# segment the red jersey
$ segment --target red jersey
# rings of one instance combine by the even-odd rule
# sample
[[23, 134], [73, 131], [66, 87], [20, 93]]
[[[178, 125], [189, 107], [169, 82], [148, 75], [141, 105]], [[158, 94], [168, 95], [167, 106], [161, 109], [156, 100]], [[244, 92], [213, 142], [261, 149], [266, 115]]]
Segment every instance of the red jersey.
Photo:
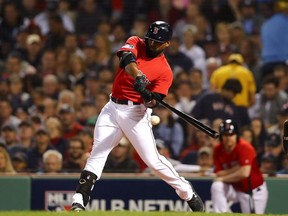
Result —
[[[240, 166], [251, 165], [251, 171], [250, 175], [251, 181], [251, 186], [253, 190], [263, 184], [264, 180], [257, 161], [257, 156], [256, 152], [251, 144], [240, 138], [234, 149], [229, 153], [226, 152], [223, 145], [221, 144], [216, 145], [214, 149], [213, 157], [215, 169], [215, 173], [222, 170], [229, 169], [233, 167], [238, 165]], [[244, 192], [249, 192], [249, 187], [248, 178], [244, 178], [244, 179], [238, 182], [231, 183], [236, 190]]]
[[[131, 51], [136, 57], [136, 62], [139, 70], [144, 74], [151, 83], [146, 86], [150, 91], [167, 95], [169, 89], [172, 83], [173, 79], [173, 74], [171, 69], [166, 59], [164, 54], [161, 55], [155, 58], [150, 58], [146, 56], [146, 47], [144, 39], [140, 39], [139, 37], [133, 36], [126, 41], [126, 43], [119, 49], [118, 53], [121, 51]], [[133, 89], [133, 85], [136, 80], [123, 69], [125, 68], [118, 67], [114, 81], [112, 91], [113, 96], [119, 99], [127, 99], [134, 102], [143, 103], [143, 99], [141, 98], [140, 94]]]

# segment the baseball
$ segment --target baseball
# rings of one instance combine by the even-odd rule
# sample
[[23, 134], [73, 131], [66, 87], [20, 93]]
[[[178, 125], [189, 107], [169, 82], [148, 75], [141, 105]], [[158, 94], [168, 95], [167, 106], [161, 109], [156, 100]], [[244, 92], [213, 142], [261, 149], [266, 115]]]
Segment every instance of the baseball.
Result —
[[159, 124], [160, 123], [160, 119], [159, 116], [155, 115], [152, 115], [150, 119], [152, 125], [154, 126]]

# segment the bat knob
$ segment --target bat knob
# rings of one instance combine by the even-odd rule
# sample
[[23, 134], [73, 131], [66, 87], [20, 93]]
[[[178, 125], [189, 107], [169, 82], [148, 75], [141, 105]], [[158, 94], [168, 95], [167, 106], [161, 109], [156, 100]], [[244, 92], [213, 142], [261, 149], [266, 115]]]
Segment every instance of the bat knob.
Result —
[[220, 133], [214, 133], [213, 136], [214, 139], [218, 139], [220, 135], [218, 134]]

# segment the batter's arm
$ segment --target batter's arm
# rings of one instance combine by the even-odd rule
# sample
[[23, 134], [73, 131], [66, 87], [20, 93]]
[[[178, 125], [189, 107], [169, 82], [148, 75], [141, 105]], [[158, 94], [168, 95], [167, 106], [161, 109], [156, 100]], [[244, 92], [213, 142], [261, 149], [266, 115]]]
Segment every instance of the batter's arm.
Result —
[[248, 178], [251, 172], [251, 165], [244, 165], [246, 166], [242, 166], [239, 168], [234, 172], [230, 173], [230, 174], [219, 177], [216, 178], [215, 181], [221, 181], [229, 183], [236, 182], [240, 181], [245, 178]]

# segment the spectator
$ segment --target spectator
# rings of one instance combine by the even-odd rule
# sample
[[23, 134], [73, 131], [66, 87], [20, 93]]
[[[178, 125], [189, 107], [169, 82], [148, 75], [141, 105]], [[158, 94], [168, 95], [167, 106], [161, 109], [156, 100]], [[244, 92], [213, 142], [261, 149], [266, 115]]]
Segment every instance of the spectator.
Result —
[[[211, 145], [208, 135], [197, 129], [193, 128], [193, 135], [194, 135], [191, 140], [188, 140], [188, 145], [181, 153], [181, 154], [180, 158], [183, 163], [188, 164], [197, 164], [199, 150], [203, 147], [207, 147]], [[206, 120], [201, 120], [201, 122], [207, 125], [209, 125]]]
[[122, 46], [125, 42], [127, 38], [125, 27], [125, 26], [120, 23], [115, 23], [113, 27], [112, 33], [111, 36], [111, 53], [116, 53]]
[[275, 167], [277, 171], [282, 169], [282, 162], [286, 155], [283, 150], [282, 145], [282, 140], [279, 134], [269, 134], [266, 139], [265, 142], [265, 148], [264, 155], [272, 155], [274, 158]]
[[144, 15], [140, 15], [136, 16], [132, 24], [130, 32], [130, 35], [134, 35], [140, 37], [140, 38], [144, 38], [145, 35], [147, 31], [147, 26], [148, 28], [147, 23], [146, 16]]
[[100, 67], [105, 67], [109, 66], [109, 62], [111, 58], [111, 52], [112, 54], [111, 46], [111, 42], [110, 42], [108, 37], [100, 34], [96, 34], [94, 38], [94, 42], [97, 52], [96, 61]]
[[197, 165], [198, 163], [201, 168], [200, 173], [202, 175], [212, 175], [214, 167], [213, 162], [213, 150], [210, 148], [212, 147], [204, 146], [200, 148], [198, 152]]
[[249, 143], [255, 148], [256, 152], [258, 152], [257, 146], [255, 144], [255, 138], [253, 129], [249, 126], [244, 126], [246, 127], [242, 127], [240, 135], [240, 137]]
[[30, 106], [28, 110], [29, 114], [33, 115], [37, 115], [42, 118], [43, 118], [44, 108], [43, 103], [46, 97], [44, 91], [42, 87], [38, 87], [34, 89], [35, 90], [31, 92], [32, 101], [32, 105]]
[[5, 76], [8, 77], [12, 76], [13, 75], [20, 77], [21, 79], [25, 79], [26, 76], [33, 75], [36, 73], [36, 69], [31, 65], [27, 62], [23, 60], [23, 56], [20, 53], [16, 52], [11, 52], [10, 54], [9, 52], [8, 58], [6, 62], [6, 67]]
[[149, 10], [147, 13], [148, 17], [147, 21], [150, 23], [154, 22], [156, 20], [162, 20], [168, 23], [170, 23], [171, 26], [174, 26], [176, 22], [181, 16], [181, 11], [174, 6], [170, 0], [161, 0], [159, 1], [153, 1], [152, 5], [150, 5]]
[[11, 160], [13, 167], [17, 173], [24, 173], [28, 172], [28, 161], [27, 154], [23, 152], [18, 152], [14, 153], [11, 157]]
[[288, 38], [284, 35], [287, 35], [288, 31], [287, 19], [288, 13], [288, 3], [285, 1], [277, 1], [274, 6], [275, 14], [266, 20], [261, 27], [260, 33], [262, 44], [261, 56], [263, 61], [262, 65], [261, 72], [262, 79], [267, 75], [272, 73], [275, 66], [280, 65], [285, 65], [288, 58], [288, 54], [286, 48], [288, 45]]
[[235, 121], [242, 126], [249, 124], [249, 118], [247, 110], [241, 108], [235, 105], [233, 101], [232, 101], [235, 96], [241, 92], [242, 88], [240, 81], [237, 79], [228, 79], [224, 84], [220, 92], [207, 92], [197, 99], [196, 104], [192, 110], [192, 114], [195, 118], [200, 119], [208, 119], [211, 124], [215, 119], [219, 118], [224, 119], [231, 118]]
[[28, 151], [28, 167], [29, 171], [34, 172], [41, 170], [44, 168], [43, 165], [43, 153], [50, 149], [53, 149], [53, 145], [52, 147], [50, 140], [50, 136], [47, 130], [43, 128], [39, 128], [35, 133], [35, 146]]
[[82, 125], [86, 125], [87, 127], [87, 123], [90, 119], [94, 119], [96, 120], [98, 113], [96, 110], [95, 103], [89, 100], [85, 100], [87, 101], [83, 101], [81, 105], [79, 117], [79, 121]]
[[181, 44], [180, 39], [177, 37], [172, 37], [171, 42], [170, 40], [170, 45], [167, 49], [165, 53], [165, 55], [173, 72], [175, 78], [179, 72], [183, 71], [188, 73], [188, 72], [192, 67], [193, 65], [193, 61], [185, 54], [181, 51], [180, 52], [179, 48]]
[[265, 211], [268, 198], [268, 192], [266, 184], [258, 165], [255, 151], [251, 144], [238, 137], [240, 132], [238, 125], [230, 119], [222, 121], [219, 128], [220, 138], [220, 143], [215, 146], [213, 155], [216, 177], [211, 187], [211, 195], [214, 212], [228, 212], [228, 201], [236, 202], [240, 202], [241, 213], [252, 213], [249, 204], [250, 195], [254, 204], [256, 214], [263, 214]]
[[12, 164], [11, 159], [9, 154], [5, 148], [6, 147], [0, 146], [0, 173], [5, 174], [3, 173], [8, 174], [15, 174], [16, 172], [13, 167]]
[[58, 109], [64, 104], [66, 104], [72, 107], [74, 107], [76, 99], [74, 92], [71, 92], [73, 91], [66, 89], [64, 89], [60, 91], [58, 98]]
[[[263, 119], [259, 118], [252, 118], [250, 124], [254, 134], [255, 142], [255, 146], [257, 150], [258, 159], [262, 159], [261, 158], [262, 153], [263, 155], [265, 142], [267, 135], [267, 131], [264, 124]], [[259, 161], [260, 163], [260, 160]]]
[[30, 94], [24, 91], [23, 87], [24, 87], [20, 77], [16, 76], [17, 75], [12, 75], [11, 77], [10, 75], [9, 82], [10, 92], [9, 97], [8, 97], [13, 110], [12, 113], [15, 114], [16, 110], [16, 109], [20, 107], [24, 109], [28, 109], [32, 104], [32, 99]]
[[60, 106], [59, 111], [59, 118], [62, 123], [64, 131], [63, 136], [64, 138], [69, 139], [77, 136], [78, 132], [82, 130], [83, 128], [83, 126], [82, 125], [78, 123], [76, 116], [75, 109], [71, 106], [68, 104], [64, 104]]
[[24, 17], [28, 17], [27, 18], [32, 20], [39, 12], [39, 9], [35, 6], [37, 6], [37, 0], [23, 0], [22, 3], [22, 9]]
[[129, 141], [124, 136], [120, 141], [118, 145], [111, 151], [107, 159], [103, 172], [124, 173], [135, 173], [139, 172], [139, 168], [137, 163], [133, 159], [132, 160], [130, 155], [131, 153], [131, 145]]
[[83, 129], [84, 130], [79, 131], [78, 136], [80, 140], [84, 143], [84, 152], [86, 153], [90, 153], [92, 149], [93, 145], [93, 134], [95, 122], [93, 120], [93, 124], [90, 125], [94, 125], [90, 127], [92, 128], [89, 128], [89, 125]]
[[288, 102], [284, 104], [283, 105], [279, 111], [278, 110], [277, 117], [277, 122], [276, 124], [272, 126], [267, 129], [267, 132], [271, 134], [271, 133], [275, 133], [281, 135], [279, 136], [283, 137], [284, 127], [284, 123], [288, 118]]
[[175, 90], [176, 96], [178, 99], [178, 103], [174, 106], [178, 109], [186, 113], [190, 113], [192, 110], [195, 104], [195, 99], [193, 96], [193, 88], [192, 81], [188, 80], [184, 81], [180, 81], [176, 84], [175, 85]]
[[18, 136], [17, 131], [17, 127], [13, 125], [9, 124], [4, 124], [1, 129], [1, 135], [5, 141], [8, 151], [19, 144]]
[[77, 34], [79, 34], [81, 42], [85, 40], [97, 32], [97, 28], [101, 20], [104, 16], [103, 10], [100, 6], [97, 1], [93, 0], [85, 0], [81, 2], [80, 9], [76, 16], [75, 25], [76, 30]]
[[182, 39], [183, 41], [179, 48], [179, 50], [189, 57], [193, 63], [193, 67], [200, 69], [203, 73], [206, 72], [205, 69], [205, 53], [204, 49], [196, 44], [197, 31], [198, 31], [196, 27], [193, 25], [185, 25], [182, 32]]
[[64, 47], [67, 51], [69, 54], [69, 56], [73, 56], [75, 55], [83, 59], [85, 57], [84, 53], [80, 47], [79, 41], [78, 37], [76, 33], [68, 33], [65, 37], [64, 43]]
[[50, 28], [46, 36], [45, 48], [48, 49], [55, 50], [60, 47], [65, 43], [65, 39], [67, 35], [74, 31], [70, 31], [66, 30], [61, 16], [59, 15], [55, 15], [50, 17], [49, 17], [48, 21], [49, 25], [49, 29]]
[[162, 106], [158, 106], [153, 110], [155, 115], [159, 116], [161, 120], [160, 123], [152, 128], [155, 138], [163, 140], [168, 148], [171, 154], [171, 158], [176, 159], [178, 159], [182, 150], [185, 145], [184, 140], [184, 131], [182, 125], [173, 118], [172, 113], [171, 111]]
[[266, 153], [263, 155], [262, 155], [260, 167], [261, 172], [267, 177], [275, 176], [277, 171], [276, 164], [276, 158], [272, 154]]
[[68, 76], [69, 84], [69, 89], [73, 89], [76, 85], [80, 85], [85, 86], [85, 82], [87, 69], [84, 59], [76, 55], [72, 55], [74, 56], [71, 56], [69, 64], [70, 64], [70, 68]]
[[40, 35], [36, 34], [29, 34], [26, 41], [26, 51], [24, 56], [23, 59], [36, 68], [39, 68], [41, 60], [41, 55], [42, 49], [45, 43], [42, 39]]
[[50, 117], [45, 120], [45, 127], [46, 127], [48, 132], [49, 132], [51, 144], [54, 148], [60, 152], [63, 156], [64, 157], [66, 156], [67, 146], [67, 142], [69, 141], [63, 137], [64, 131], [62, 123], [59, 118], [55, 117]]
[[237, 95], [235, 97], [233, 100], [235, 104], [239, 106], [243, 106], [247, 108], [252, 106], [255, 102], [256, 85], [252, 72], [243, 66], [244, 62], [242, 55], [238, 54], [231, 54], [228, 59], [229, 63], [220, 67], [216, 70], [215, 70], [211, 76], [210, 81], [210, 89], [213, 90], [220, 90], [221, 88], [224, 84], [227, 79], [232, 78], [238, 79], [240, 81], [242, 88], [241, 92]]
[[279, 79], [279, 89], [286, 92], [288, 95], [288, 66], [286, 65], [278, 65], [280, 66], [275, 66], [273, 70], [273, 75], [277, 78]]
[[57, 100], [59, 95], [60, 89], [60, 84], [57, 76], [53, 74], [47, 74], [43, 79], [43, 89], [45, 96], [50, 97], [52, 99]]
[[241, 22], [244, 29], [244, 31], [247, 35], [251, 35], [255, 33], [260, 33], [260, 29], [265, 19], [261, 13], [257, 13], [257, 5], [256, 1], [252, 0], [242, 0], [239, 5], [240, 19], [239, 21]]
[[55, 52], [49, 49], [44, 49], [46, 50], [42, 53], [41, 58], [40, 67], [39, 65], [38, 72], [39, 76], [42, 78], [49, 74], [55, 74], [56, 72], [56, 56]]
[[[100, 68], [100, 66], [97, 61], [97, 53], [98, 53], [93, 41], [91, 40], [85, 42], [82, 49], [84, 53], [85, 58], [85, 62], [87, 66], [88, 71], [91, 73], [93, 72], [97, 74], [97, 72]], [[118, 61], [118, 56], [117, 59]]]
[[195, 25], [197, 17], [201, 14], [200, 10], [199, 9], [199, 5], [196, 4], [198, 3], [190, 2], [189, 3], [186, 7], [184, 12], [184, 16], [182, 18], [178, 19], [176, 23], [175, 24], [174, 31], [176, 36], [181, 37], [182, 33], [183, 30], [186, 25]]
[[0, 48], [0, 58], [2, 59], [6, 59], [6, 56], [13, 50], [15, 42], [16, 42], [16, 36], [19, 31], [27, 26], [28, 26], [29, 20], [26, 18], [22, 17], [19, 6], [14, 2], [9, 2], [9, 1], [4, 3], [1, 7], [1, 16], [2, 18], [0, 24], [0, 40], [1, 44]]
[[49, 23], [51, 17], [59, 16], [60, 19], [63, 20], [63, 28], [68, 31], [70, 32], [74, 32], [75, 28], [74, 27], [73, 21], [68, 16], [64, 14], [60, 14], [58, 10], [58, 1], [56, 0], [46, 0], [46, 9], [38, 14], [34, 17], [34, 22], [40, 27], [42, 35], [47, 35], [48, 33], [51, 29], [51, 23]]
[[67, 152], [67, 157], [64, 161], [63, 169], [68, 172], [77, 172], [81, 171], [81, 161], [83, 156], [85, 152], [85, 144], [81, 139], [77, 138], [73, 138], [68, 141]]
[[288, 174], [288, 157], [284, 157], [286, 158], [283, 158], [282, 165], [283, 169], [282, 169], [278, 171], [277, 171], [276, 175], [278, 176], [283, 174], [285, 174], [283, 175]]
[[51, 173], [49, 174], [56, 173], [62, 172], [62, 168], [63, 158], [62, 154], [57, 151], [58, 150], [52, 150], [52, 149], [44, 152], [43, 157], [43, 170], [39, 171], [45, 173]]
[[[67, 81], [66, 82], [67, 78], [70, 65], [69, 67], [69, 64], [70, 56], [66, 48], [62, 47], [59, 47], [55, 52], [55, 56], [56, 62], [55, 71], [54, 75], [56, 75], [60, 85], [61, 89], [66, 88], [68, 88]], [[60, 84], [61, 82], [61, 86]]]
[[219, 60], [215, 57], [210, 57], [206, 59], [206, 68], [205, 68], [207, 72], [207, 75], [206, 80], [207, 78], [206, 82], [204, 77], [203, 79], [204, 85], [204, 88], [210, 89], [210, 80], [212, 75], [215, 70], [219, 68], [221, 64]]
[[19, 135], [20, 145], [27, 149], [27, 150], [33, 147], [34, 145], [34, 135], [35, 131], [33, 127], [32, 122], [29, 120], [23, 120], [19, 125]]
[[242, 40], [240, 44], [239, 51], [245, 60], [245, 67], [247, 67], [252, 73], [256, 84], [257, 90], [256, 90], [258, 93], [261, 88], [261, 76], [260, 71], [261, 61], [259, 57], [259, 50], [251, 38], [247, 38], [243, 40]]
[[219, 54], [217, 57], [219, 57], [222, 66], [228, 63], [228, 58], [231, 53], [232, 53], [233, 49], [232, 44], [231, 46], [232, 41], [231, 36], [231, 32], [229, 26], [229, 24], [225, 22], [220, 22], [216, 24], [215, 31], [215, 38], [217, 42], [218, 46], [218, 50]]
[[276, 124], [277, 124], [277, 114], [281, 108], [284, 103], [288, 102], [288, 96], [284, 91], [280, 91], [279, 88], [279, 80], [275, 77], [272, 75], [270, 75], [265, 77], [263, 81], [263, 85], [262, 89], [256, 96], [256, 102], [254, 106], [250, 108], [249, 112], [251, 118], [254, 117], [258, 117], [262, 118], [265, 124], [265, 128], [268, 129], [272, 126]]
[[0, 77], [0, 99], [7, 98], [10, 92], [9, 85], [9, 80], [8, 78]]

